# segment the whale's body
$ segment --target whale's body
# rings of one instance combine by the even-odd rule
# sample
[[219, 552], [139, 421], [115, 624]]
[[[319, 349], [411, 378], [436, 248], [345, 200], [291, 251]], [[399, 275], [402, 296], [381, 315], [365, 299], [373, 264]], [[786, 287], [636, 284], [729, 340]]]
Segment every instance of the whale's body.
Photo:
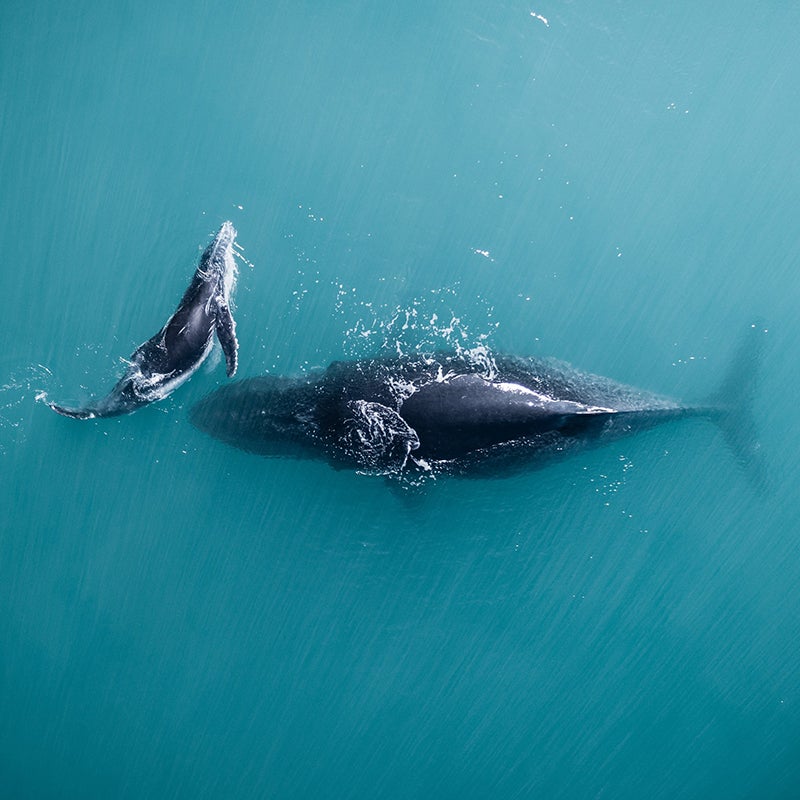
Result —
[[237, 272], [233, 251], [236, 233], [232, 223], [226, 221], [202, 255], [197, 269], [176, 310], [159, 332], [141, 345], [130, 357], [127, 370], [108, 395], [96, 402], [79, 408], [69, 408], [52, 402], [47, 404], [58, 414], [79, 419], [116, 416], [132, 412], [145, 405], [165, 398], [190, 378], [212, 351], [215, 335], [225, 355], [227, 375], [231, 376], [236, 372], [238, 347], [235, 324], [230, 308]]
[[224, 386], [199, 402], [191, 412], [195, 426], [235, 447], [268, 456], [323, 457], [335, 466], [396, 475], [432, 473], [487, 474], [499, 467], [533, 464], [617, 439], [670, 420], [693, 415], [711, 416], [724, 427], [729, 411], [719, 405], [690, 406], [595, 375], [585, 374], [557, 361], [499, 356], [478, 361], [457, 355], [437, 355], [426, 358], [376, 359], [334, 363], [323, 372], [299, 378], [265, 376], [246, 379]]

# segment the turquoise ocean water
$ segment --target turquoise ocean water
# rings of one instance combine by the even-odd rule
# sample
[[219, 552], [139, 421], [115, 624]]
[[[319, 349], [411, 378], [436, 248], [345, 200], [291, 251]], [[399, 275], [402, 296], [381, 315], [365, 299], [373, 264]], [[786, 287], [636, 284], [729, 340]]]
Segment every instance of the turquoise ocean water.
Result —
[[[6, 0], [0, 7], [0, 238], [4, 305], [0, 325], [0, 797], [17, 798], [789, 798], [800, 797], [800, 574], [797, 399], [800, 283], [799, 9], [792, 3], [500, 2], [85, 3]], [[757, 494], [712, 424], [679, 422], [550, 467], [497, 480], [440, 480], [412, 495], [316, 461], [267, 460], [228, 448], [190, 427], [187, 409], [225, 380], [223, 366], [204, 368], [168, 400], [129, 417], [82, 423], [55, 416], [36, 396], [79, 401], [109, 388], [133, 348], [157, 331], [175, 307], [205, 243], [225, 218], [235, 223], [245, 255], [236, 298], [242, 375], [293, 374], [343, 358], [458, 345], [563, 359], [589, 371], [688, 400], [705, 396], [717, 385], [741, 335], [756, 317], [769, 329], [755, 411], [771, 489]]]

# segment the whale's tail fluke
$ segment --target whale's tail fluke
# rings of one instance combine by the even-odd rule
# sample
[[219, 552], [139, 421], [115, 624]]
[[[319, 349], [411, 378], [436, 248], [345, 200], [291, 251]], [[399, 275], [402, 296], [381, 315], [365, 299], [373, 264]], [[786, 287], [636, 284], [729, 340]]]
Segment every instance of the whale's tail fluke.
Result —
[[74, 419], [91, 419], [97, 417], [98, 413], [94, 410], [89, 408], [77, 408], [73, 409], [62, 406], [56, 403], [47, 401], [47, 405], [54, 411], [60, 415]]
[[766, 332], [765, 326], [760, 321], [752, 324], [736, 350], [720, 385], [706, 400], [704, 405], [710, 409], [712, 417], [719, 427], [737, 462], [746, 473], [758, 492], [767, 490], [767, 470], [758, 439], [754, 410], [754, 405], [759, 382]]

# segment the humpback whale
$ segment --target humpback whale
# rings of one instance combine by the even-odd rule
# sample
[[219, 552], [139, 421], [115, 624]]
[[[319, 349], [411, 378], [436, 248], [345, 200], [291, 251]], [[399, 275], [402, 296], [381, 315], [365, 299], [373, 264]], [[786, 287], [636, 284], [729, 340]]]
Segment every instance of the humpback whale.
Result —
[[505, 356], [471, 357], [469, 353], [334, 362], [326, 370], [298, 378], [263, 376], [244, 379], [222, 387], [197, 403], [191, 410], [191, 421], [197, 428], [237, 448], [268, 456], [321, 457], [333, 466], [415, 480], [437, 474], [492, 475], [515, 466], [534, 465], [594, 447], [669, 421], [694, 416], [705, 417], [718, 424], [740, 462], [752, 465], [756, 448], [751, 412], [760, 335], [754, 326], [738, 351], [719, 390], [705, 403], [690, 406], [598, 376], [584, 373], [558, 361]]
[[212, 351], [215, 334], [225, 355], [227, 376], [232, 377], [237, 369], [238, 345], [235, 322], [231, 312], [231, 300], [238, 272], [235, 262], [233, 248], [237, 233], [231, 222], [226, 221], [201, 256], [197, 269], [177, 308], [158, 333], [139, 346], [130, 357], [127, 370], [108, 395], [92, 404], [77, 408], [70, 408], [51, 402], [47, 404], [59, 414], [78, 419], [115, 416], [130, 413], [145, 405], [165, 398], [190, 378]]

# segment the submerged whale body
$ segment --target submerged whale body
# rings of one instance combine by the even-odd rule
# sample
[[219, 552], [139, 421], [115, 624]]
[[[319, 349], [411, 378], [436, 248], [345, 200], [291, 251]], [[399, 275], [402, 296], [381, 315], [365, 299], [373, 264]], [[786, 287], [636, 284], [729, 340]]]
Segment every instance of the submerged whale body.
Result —
[[322, 372], [301, 378], [266, 376], [244, 379], [219, 389], [192, 407], [191, 418], [194, 426], [235, 447], [266, 456], [322, 457], [334, 466], [401, 477], [447, 474], [490, 474], [515, 466], [527, 466], [603, 444], [674, 419], [702, 415], [718, 423], [741, 462], [750, 461], [755, 447], [749, 412], [758, 340], [755, 331], [742, 346], [719, 390], [707, 404], [693, 407], [594, 375], [582, 373], [565, 364], [547, 360], [497, 356], [479, 361], [460, 355], [336, 362]]
[[235, 325], [230, 306], [237, 274], [233, 250], [236, 232], [231, 222], [225, 222], [202, 255], [197, 269], [176, 310], [159, 332], [141, 345], [130, 357], [126, 372], [107, 396], [92, 404], [78, 408], [70, 408], [48, 401], [49, 407], [61, 415], [78, 419], [115, 416], [130, 413], [145, 405], [165, 398], [190, 378], [208, 356], [213, 348], [215, 334], [225, 355], [227, 375], [233, 377], [237, 368], [238, 344]]

